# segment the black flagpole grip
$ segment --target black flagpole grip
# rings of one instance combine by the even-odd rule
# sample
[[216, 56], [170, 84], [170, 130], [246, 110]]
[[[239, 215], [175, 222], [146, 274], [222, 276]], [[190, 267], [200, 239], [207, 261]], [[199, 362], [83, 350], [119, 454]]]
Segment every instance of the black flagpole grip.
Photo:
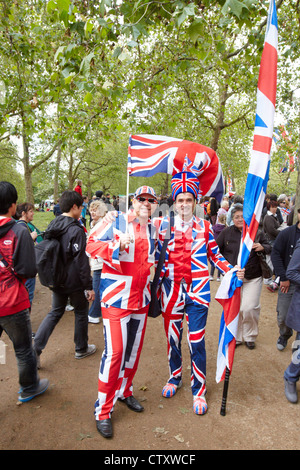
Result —
[[226, 414], [226, 410], [227, 396], [229, 383], [230, 371], [227, 366], [226, 369], [224, 383], [223, 394], [221, 407], [220, 414], [223, 416], [227, 415]]

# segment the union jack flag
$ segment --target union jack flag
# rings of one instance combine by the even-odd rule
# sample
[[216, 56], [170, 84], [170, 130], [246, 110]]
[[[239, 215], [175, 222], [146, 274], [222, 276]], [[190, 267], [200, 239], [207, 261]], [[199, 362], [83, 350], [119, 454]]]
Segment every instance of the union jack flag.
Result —
[[224, 193], [224, 184], [222, 171], [218, 156], [214, 150], [200, 144], [181, 139], [164, 136], [144, 134], [146, 135], [132, 135], [129, 140], [128, 157], [128, 171], [131, 176], [136, 176], [149, 177], [159, 173], [166, 173], [172, 175], [184, 171], [191, 171], [198, 177], [200, 184], [200, 189], [203, 196], [209, 196], [214, 197], [220, 202]]
[[[246, 266], [258, 228], [266, 192], [269, 176], [271, 146], [272, 142], [276, 97], [277, 75], [277, 54], [278, 34], [277, 17], [275, 0], [271, 0], [269, 9], [266, 33], [259, 74], [257, 93], [257, 104], [254, 135], [252, 150], [245, 191], [243, 212], [244, 220], [242, 240], [240, 255], [240, 264], [242, 268]], [[227, 367], [231, 374], [235, 348], [237, 328], [240, 305], [240, 290], [242, 282], [237, 279], [236, 272], [226, 274], [215, 298], [222, 304], [224, 310], [222, 315], [220, 328], [216, 378], [217, 382], [223, 380]]]

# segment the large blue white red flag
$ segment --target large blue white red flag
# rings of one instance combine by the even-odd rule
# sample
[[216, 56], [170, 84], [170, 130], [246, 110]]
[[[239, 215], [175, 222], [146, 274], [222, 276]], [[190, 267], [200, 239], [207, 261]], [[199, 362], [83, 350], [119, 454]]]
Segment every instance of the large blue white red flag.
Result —
[[216, 152], [212, 149], [203, 145], [185, 140], [164, 136], [144, 134], [146, 135], [132, 135], [129, 140], [128, 157], [128, 171], [131, 176], [136, 176], [149, 177], [159, 173], [166, 173], [172, 175], [184, 171], [192, 172], [197, 176], [200, 183], [200, 187], [201, 195], [214, 197], [220, 202], [224, 193], [224, 182], [220, 162]]
[[[254, 136], [251, 156], [244, 197], [244, 205], [243, 212], [244, 222], [239, 264], [243, 269], [248, 260], [259, 225], [269, 177], [270, 157], [273, 133], [277, 82], [277, 56], [278, 34], [277, 18], [275, 0], [271, 0], [269, 9], [266, 33], [259, 74], [257, 93], [257, 103]], [[240, 305], [240, 293], [242, 282], [237, 279], [236, 272], [231, 271], [225, 275], [224, 279], [217, 293], [216, 298], [223, 306], [223, 311], [220, 328], [216, 379], [218, 383], [225, 378], [226, 367], [231, 373], [233, 362]]]

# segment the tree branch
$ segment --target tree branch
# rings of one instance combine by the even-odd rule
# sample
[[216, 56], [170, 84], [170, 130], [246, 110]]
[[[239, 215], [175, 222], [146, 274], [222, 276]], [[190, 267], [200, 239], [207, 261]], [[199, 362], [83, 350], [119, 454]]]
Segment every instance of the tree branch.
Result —
[[50, 158], [56, 150], [58, 146], [62, 143], [62, 140], [60, 138], [57, 142], [47, 154], [40, 160], [34, 164], [29, 167], [31, 167], [31, 171], [33, 171]]

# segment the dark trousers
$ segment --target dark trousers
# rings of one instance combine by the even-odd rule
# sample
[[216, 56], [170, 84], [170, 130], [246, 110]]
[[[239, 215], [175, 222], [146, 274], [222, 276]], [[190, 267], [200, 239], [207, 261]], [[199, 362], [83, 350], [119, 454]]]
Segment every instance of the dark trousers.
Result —
[[287, 293], [282, 293], [279, 287], [278, 291], [277, 308], [277, 322], [279, 329], [279, 333], [281, 337], [287, 340], [293, 335], [293, 330], [285, 324], [287, 314], [291, 300], [295, 291], [296, 285], [291, 283], [289, 289]]
[[53, 291], [52, 296], [52, 308], [40, 325], [36, 333], [34, 341], [34, 346], [37, 354], [40, 354], [45, 347], [55, 327], [64, 314], [66, 306], [69, 298], [72, 306], [74, 307], [75, 321], [74, 340], [76, 352], [85, 352], [88, 345], [88, 313], [89, 305], [84, 293], [84, 291], [77, 291], [70, 294], [63, 294]]
[[35, 391], [39, 382], [39, 379], [37, 371], [37, 362], [35, 353], [32, 346], [32, 332], [29, 309], [24, 310], [11, 315], [0, 317], [0, 338], [3, 331], [5, 331], [13, 344], [19, 373], [19, 382], [22, 390], [30, 393]]

